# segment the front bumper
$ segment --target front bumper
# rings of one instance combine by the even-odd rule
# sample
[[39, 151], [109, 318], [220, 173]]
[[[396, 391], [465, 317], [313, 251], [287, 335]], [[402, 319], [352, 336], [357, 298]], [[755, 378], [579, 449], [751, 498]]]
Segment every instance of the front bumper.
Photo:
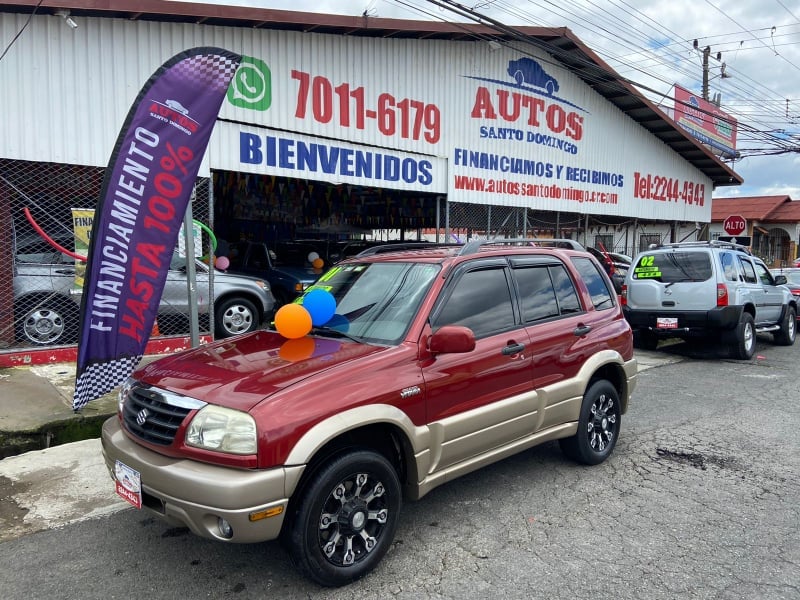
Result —
[[[236, 543], [250, 543], [276, 539], [280, 533], [288, 502], [285, 486], [289, 469], [279, 468], [260, 470], [246, 470], [217, 466], [190, 460], [164, 456], [136, 444], [122, 430], [118, 418], [114, 416], [106, 420], [102, 429], [102, 451], [106, 465], [113, 479], [117, 459], [141, 474], [142, 502], [143, 508], [169, 522], [187, 527], [198, 536]], [[227, 538], [219, 531], [219, 519], [224, 519], [232, 527], [233, 535]], [[266, 518], [257, 518], [258, 514], [271, 509], [279, 514]]]

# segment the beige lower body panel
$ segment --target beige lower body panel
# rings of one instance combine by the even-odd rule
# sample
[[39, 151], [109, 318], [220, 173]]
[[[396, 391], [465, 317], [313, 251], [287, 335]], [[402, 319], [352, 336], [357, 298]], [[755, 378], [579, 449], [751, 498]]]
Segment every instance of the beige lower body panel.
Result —
[[[285, 486], [288, 475], [295, 479], [295, 473], [287, 474], [288, 469], [246, 470], [222, 467], [184, 459], [171, 458], [149, 450], [132, 442], [122, 430], [116, 416], [104, 422], [101, 440], [104, 459], [113, 479], [117, 460], [140, 472], [143, 509], [171, 523], [188, 527], [192, 532], [202, 537], [237, 543], [249, 543], [276, 539], [280, 533], [288, 502]], [[219, 530], [219, 518], [229, 523], [233, 531], [233, 537], [224, 537]], [[279, 513], [275, 516], [251, 521], [251, 516], [272, 509]]]

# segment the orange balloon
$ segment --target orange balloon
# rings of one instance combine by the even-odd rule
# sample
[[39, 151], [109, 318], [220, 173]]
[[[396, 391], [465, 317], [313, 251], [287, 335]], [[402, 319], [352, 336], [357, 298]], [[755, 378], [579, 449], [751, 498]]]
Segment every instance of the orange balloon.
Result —
[[293, 339], [300, 338], [308, 334], [312, 327], [312, 318], [309, 312], [301, 305], [292, 303], [284, 305], [276, 312], [274, 321], [276, 329], [280, 334], [289, 339]]
[[305, 336], [295, 339], [290, 339], [283, 343], [279, 350], [279, 357], [290, 362], [297, 362], [308, 358], [313, 355], [315, 348], [315, 342], [313, 338]]
[[312, 266], [316, 269], [320, 269], [323, 267], [324, 263], [323, 259], [319, 258], [317, 258], [312, 262]]

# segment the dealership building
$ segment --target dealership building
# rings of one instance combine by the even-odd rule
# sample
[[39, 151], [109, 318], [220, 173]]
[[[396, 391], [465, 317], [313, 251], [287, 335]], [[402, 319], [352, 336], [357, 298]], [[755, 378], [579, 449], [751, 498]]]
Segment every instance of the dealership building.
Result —
[[[18, 349], [31, 342], [19, 334], [31, 311], [53, 308], [40, 295], [35, 306], [19, 301], [24, 292], [14, 282], [19, 238], [33, 236], [38, 228], [57, 240], [74, 234], [74, 210], [90, 211], [97, 206], [106, 167], [127, 114], [143, 85], [170, 58], [191, 48], [216, 47], [243, 55], [221, 108], [194, 189], [191, 216], [218, 239], [259, 241], [278, 248], [283, 242], [363, 237], [385, 239], [459, 241], [479, 237], [570, 237], [583, 243], [631, 255], [652, 242], [694, 239], [712, 220], [713, 190], [743, 182], [713, 151], [638, 92], [567, 28], [494, 28], [482, 25], [329, 15], [188, 3], [124, 0], [56, 2], [21, 1], [0, 6], [0, 30], [7, 49], [0, 63], [0, 222], [8, 235], [0, 237], [0, 348]], [[191, 132], [193, 114], [170, 97], [152, 108], [153, 116]], [[207, 253], [210, 241], [203, 232], [200, 253]]]

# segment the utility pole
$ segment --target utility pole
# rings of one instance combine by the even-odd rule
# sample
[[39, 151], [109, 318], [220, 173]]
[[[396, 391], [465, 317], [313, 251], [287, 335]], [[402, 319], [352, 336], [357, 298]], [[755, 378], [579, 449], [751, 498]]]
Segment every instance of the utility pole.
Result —
[[[706, 46], [702, 51], [702, 96], [704, 100], [709, 101], [709, 61], [711, 53], [711, 49], [710, 46]], [[725, 73], [725, 66], [723, 62], [722, 68], [721, 77], [726, 78], [730, 76]], [[695, 39], [693, 45], [695, 50], [699, 50], [698, 40]], [[719, 51], [716, 56], [716, 61], [721, 61], [722, 55]]]

